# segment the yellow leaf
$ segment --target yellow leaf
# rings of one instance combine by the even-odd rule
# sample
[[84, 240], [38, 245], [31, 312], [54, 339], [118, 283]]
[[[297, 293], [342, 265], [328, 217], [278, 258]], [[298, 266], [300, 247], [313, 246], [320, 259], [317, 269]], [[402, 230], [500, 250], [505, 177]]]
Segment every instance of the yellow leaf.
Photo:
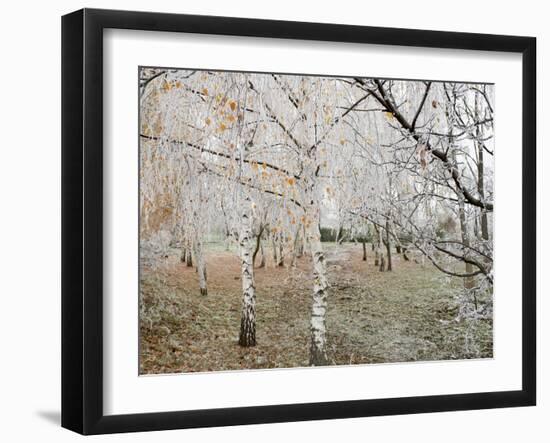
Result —
[[205, 125], [209, 125], [211, 124], [211, 120], [210, 118], [206, 118], [205, 123], [207, 124]]
[[235, 111], [236, 107], [236, 105], [235, 101], [231, 101], [230, 100], [229, 105], [232, 111]]
[[207, 88], [203, 88], [202, 90], [202, 94], [208, 96], [209, 92]]

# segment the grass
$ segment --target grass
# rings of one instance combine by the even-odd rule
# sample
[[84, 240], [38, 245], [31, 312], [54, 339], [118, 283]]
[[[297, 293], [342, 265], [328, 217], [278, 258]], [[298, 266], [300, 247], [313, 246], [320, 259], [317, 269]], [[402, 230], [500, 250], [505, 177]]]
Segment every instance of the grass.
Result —
[[[208, 296], [200, 296], [195, 270], [177, 262], [177, 250], [160, 269], [142, 268], [140, 315], [140, 373], [147, 374], [265, 368], [299, 367], [308, 365], [310, 332], [309, 319], [311, 303], [311, 265], [309, 257], [302, 257], [294, 269], [270, 266], [255, 270], [257, 298], [257, 347], [243, 348], [237, 344], [240, 322], [241, 296], [240, 265], [235, 253], [213, 244], [207, 250], [208, 280]], [[379, 272], [373, 264], [372, 252], [366, 263], [361, 260], [361, 245], [348, 244], [338, 247], [331, 244], [325, 244], [330, 285], [327, 316], [327, 351], [330, 363], [335, 365], [478, 358], [492, 357], [492, 319], [459, 319], [456, 295], [461, 291], [462, 280], [447, 277], [430, 265], [423, 266], [413, 261], [404, 261], [395, 254], [393, 272]]]

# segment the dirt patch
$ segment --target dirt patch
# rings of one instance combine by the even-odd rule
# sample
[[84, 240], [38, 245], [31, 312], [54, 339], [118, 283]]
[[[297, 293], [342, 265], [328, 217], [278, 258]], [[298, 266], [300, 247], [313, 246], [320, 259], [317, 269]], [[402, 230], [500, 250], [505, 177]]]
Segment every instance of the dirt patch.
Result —
[[[237, 344], [240, 322], [241, 296], [240, 267], [238, 257], [232, 252], [214, 248], [206, 254], [208, 274], [208, 296], [200, 296], [195, 269], [178, 262], [176, 252], [161, 269], [142, 268], [140, 316], [140, 372], [144, 374], [308, 366], [309, 357], [311, 288], [311, 263], [308, 257], [299, 258], [296, 268], [268, 267], [255, 270], [257, 297], [257, 347], [243, 348]], [[449, 279], [430, 265], [423, 266], [395, 255], [393, 272], [379, 272], [370, 256], [367, 262], [362, 261], [361, 245], [348, 244], [337, 247], [325, 244], [330, 285], [327, 318], [329, 360], [331, 364], [346, 364], [477, 358], [492, 357], [492, 320], [457, 320], [456, 294], [461, 284], [460, 279]]]

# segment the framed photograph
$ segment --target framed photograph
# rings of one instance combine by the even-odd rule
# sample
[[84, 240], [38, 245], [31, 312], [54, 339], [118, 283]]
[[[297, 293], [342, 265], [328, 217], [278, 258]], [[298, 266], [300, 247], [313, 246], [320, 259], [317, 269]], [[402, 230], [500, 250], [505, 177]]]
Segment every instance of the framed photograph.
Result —
[[536, 397], [536, 165], [535, 38], [236, 18], [83, 9], [62, 17], [62, 426], [83, 434], [93, 434], [536, 405]]

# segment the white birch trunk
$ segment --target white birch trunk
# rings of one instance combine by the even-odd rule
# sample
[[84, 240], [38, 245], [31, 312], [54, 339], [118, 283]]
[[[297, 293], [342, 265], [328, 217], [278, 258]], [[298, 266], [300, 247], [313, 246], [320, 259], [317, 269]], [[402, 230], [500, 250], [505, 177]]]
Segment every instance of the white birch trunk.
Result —
[[273, 265], [275, 267], [277, 266], [278, 262], [277, 251], [277, 247], [275, 235], [273, 234], [271, 237], [272, 247]]
[[[469, 254], [470, 240], [464, 205], [464, 197], [460, 194], [457, 193], [459, 204], [459, 216], [461, 232], [463, 246], [463, 253], [464, 257], [468, 257]], [[465, 277], [464, 280], [464, 287], [467, 289], [471, 289], [474, 285], [474, 281], [472, 277]], [[473, 271], [473, 267], [471, 263], [465, 263], [465, 273], [470, 275]]]
[[385, 269], [385, 262], [382, 250], [382, 236], [380, 228], [376, 228], [375, 235], [376, 233], [375, 246], [375, 266], [378, 266], [380, 271], [384, 271]]
[[284, 266], [284, 253], [285, 255], [283, 240], [283, 236], [281, 235], [279, 239], [279, 253], [277, 266], [282, 267]]
[[293, 245], [293, 247], [291, 265], [292, 268], [296, 267], [296, 263], [299, 252], [300, 236], [300, 234], [301, 226], [298, 226], [296, 230]]
[[194, 252], [199, 282], [200, 294], [203, 295], [207, 295], [207, 283], [206, 266], [203, 253], [202, 243], [202, 239], [198, 235], [194, 243]]
[[319, 216], [319, 204], [312, 204], [308, 212], [308, 217], [310, 222], [306, 230], [307, 239], [310, 245], [312, 255], [313, 271], [313, 295], [312, 300], [311, 323], [310, 365], [315, 366], [319, 366], [328, 364], [326, 352], [326, 323], [327, 295], [328, 283], [327, 279], [325, 258], [321, 242], [321, 236], [319, 228], [320, 217]]
[[391, 223], [389, 217], [386, 220], [386, 227], [385, 231], [386, 235], [386, 239], [385, 243], [387, 256], [387, 271], [392, 271], [392, 267], [391, 246], [391, 238], [390, 234], [391, 230]]
[[255, 291], [254, 274], [252, 254], [253, 237], [252, 232], [252, 209], [250, 197], [246, 196], [242, 204], [241, 213], [241, 230], [239, 238], [239, 244], [241, 263], [242, 285], [243, 295], [239, 344], [244, 347], [256, 346], [256, 324], [255, 301]]

